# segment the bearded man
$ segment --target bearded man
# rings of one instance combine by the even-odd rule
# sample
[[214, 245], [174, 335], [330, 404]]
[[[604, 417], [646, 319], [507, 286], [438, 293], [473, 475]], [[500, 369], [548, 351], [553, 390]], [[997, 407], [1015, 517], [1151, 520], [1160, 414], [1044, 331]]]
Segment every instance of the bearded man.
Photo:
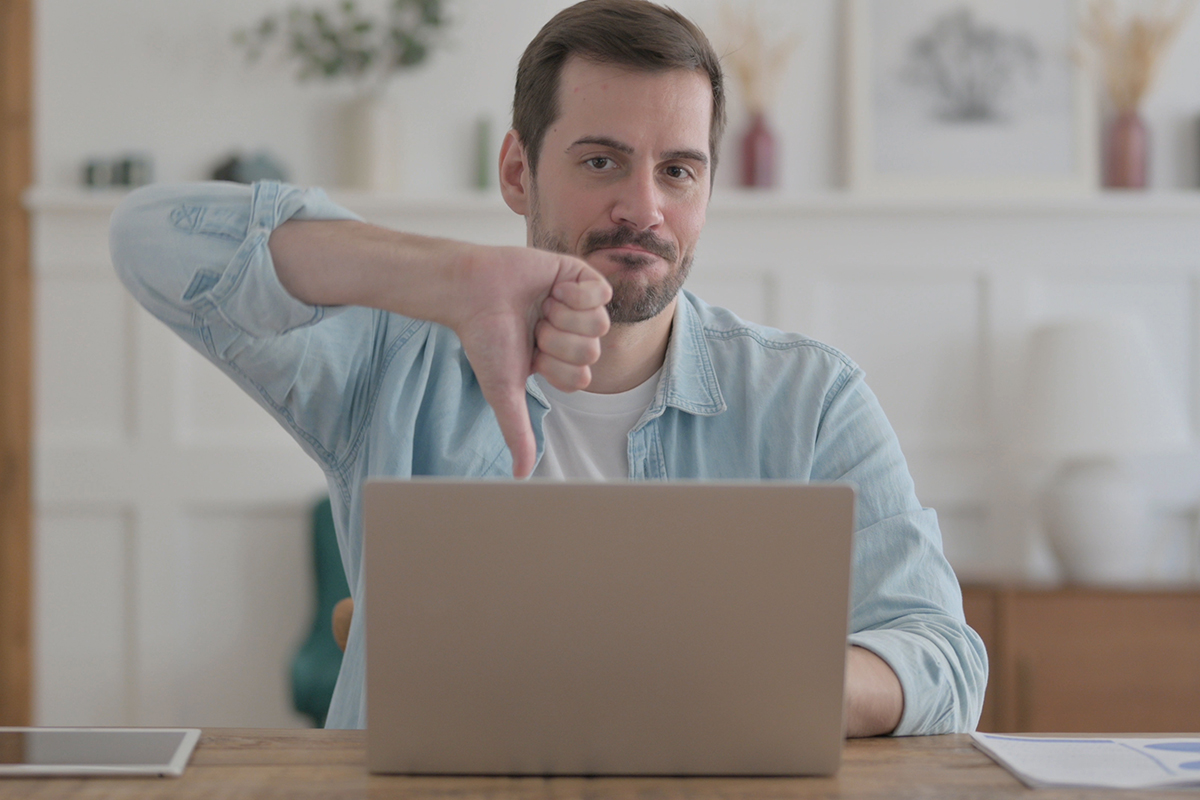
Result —
[[[363, 595], [361, 489], [367, 476], [501, 476], [582, 479], [778, 479], [853, 482], [858, 488], [846, 693], [848, 736], [970, 731], [980, 715], [987, 668], [983, 644], [964, 622], [958, 583], [943, 555], [935, 513], [920, 506], [894, 433], [854, 362], [827, 345], [746, 322], [681, 290], [705, 221], [725, 118], [722, 68], [705, 35], [682, 15], [644, 0], [586, 0], [557, 14], [530, 44], [519, 64], [512, 124], [499, 156], [500, 185], [505, 202], [527, 221], [528, 248], [501, 248], [423, 237], [365, 224], [320, 192], [277, 184], [149, 187], [132, 194], [113, 215], [113, 263], [137, 299], [243, 387], [285, 426], [327, 474], [348, 583], [356, 600]], [[327, 726], [358, 727], [364, 723], [363, 615], [355, 615]]]

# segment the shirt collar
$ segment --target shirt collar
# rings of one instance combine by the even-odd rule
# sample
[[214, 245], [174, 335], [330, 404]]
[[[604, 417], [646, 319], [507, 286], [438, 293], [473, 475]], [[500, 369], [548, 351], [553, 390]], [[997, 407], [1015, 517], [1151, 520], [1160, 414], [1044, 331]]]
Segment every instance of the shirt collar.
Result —
[[676, 306], [662, 377], [656, 397], [648, 410], [648, 415], [659, 416], [668, 405], [695, 415], [710, 416], [722, 413], [727, 409], [712, 362], [695, 298], [689, 292], [681, 291]]
[[527, 394], [533, 398], [542, 408], [545, 412], [550, 409], [550, 404], [545, 394], [534, 375], [530, 375], [527, 379], [526, 384], [526, 388]]

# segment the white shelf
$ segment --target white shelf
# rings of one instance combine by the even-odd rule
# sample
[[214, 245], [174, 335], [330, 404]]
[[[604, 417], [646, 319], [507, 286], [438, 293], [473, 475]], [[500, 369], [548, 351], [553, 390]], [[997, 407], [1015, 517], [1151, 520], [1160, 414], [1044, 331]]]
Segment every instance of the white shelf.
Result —
[[[713, 197], [709, 213], [722, 216], [758, 215], [781, 216], [808, 215], [948, 214], [1044, 215], [1053, 214], [1095, 216], [1118, 215], [1146, 215], [1151, 216], [1200, 215], [1200, 191], [1106, 191], [1077, 196], [928, 196], [906, 197], [862, 195], [844, 191], [799, 196], [718, 188]], [[330, 189], [331, 199], [365, 215], [391, 214], [507, 216], [512, 213], [495, 192], [426, 197], [381, 194], [350, 190]], [[34, 186], [24, 194], [25, 208], [37, 212], [89, 212], [111, 211], [127, 195], [126, 191]]]

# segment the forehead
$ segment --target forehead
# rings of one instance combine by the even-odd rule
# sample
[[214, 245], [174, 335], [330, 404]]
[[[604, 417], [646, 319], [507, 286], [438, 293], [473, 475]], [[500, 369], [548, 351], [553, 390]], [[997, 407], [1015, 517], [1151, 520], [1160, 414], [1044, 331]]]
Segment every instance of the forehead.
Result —
[[688, 148], [708, 152], [708, 140], [712, 109], [712, 90], [707, 74], [702, 71], [676, 69], [654, 72], [571, 57], [564, 65], [559, 84], [559, 116], [548, 132], [548, 138], [573, 140], [579, 136], [607, 136], [637, 147], [672, 149]]

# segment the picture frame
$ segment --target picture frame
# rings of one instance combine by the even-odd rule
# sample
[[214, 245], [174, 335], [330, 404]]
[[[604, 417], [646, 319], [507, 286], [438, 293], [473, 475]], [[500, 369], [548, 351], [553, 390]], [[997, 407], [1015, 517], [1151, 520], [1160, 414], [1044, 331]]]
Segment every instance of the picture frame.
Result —
[[879, 195], [1078, 195], [1096, 190], [1099, 170], [1098, 124], [1093, 83], [1077, 57], [1082, 0], [849, 0], [847, 15], [847, 81], [848, 185], [855, 192]]

